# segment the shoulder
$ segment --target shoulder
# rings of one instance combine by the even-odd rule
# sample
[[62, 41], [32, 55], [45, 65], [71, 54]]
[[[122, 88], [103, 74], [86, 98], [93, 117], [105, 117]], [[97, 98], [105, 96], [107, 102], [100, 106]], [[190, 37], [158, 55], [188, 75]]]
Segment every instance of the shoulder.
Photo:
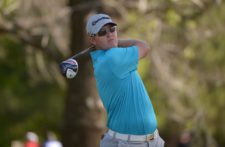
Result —
[[118, 47], [112, 48], [106, 51], [106, 56], [111, 57], [115, 57], [122, 56], [130, 52], [133, 52], [135, 49], [137, 52], [138, 48], [137, 46], [130, 46], [128, 47]]

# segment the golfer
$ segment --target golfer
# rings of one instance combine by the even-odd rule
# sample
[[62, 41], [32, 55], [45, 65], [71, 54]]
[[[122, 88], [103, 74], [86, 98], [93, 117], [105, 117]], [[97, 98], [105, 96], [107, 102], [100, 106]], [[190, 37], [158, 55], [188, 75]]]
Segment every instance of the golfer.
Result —
[[145, 87], [137, 70], [139, 60], [145, 57], [149, 51], [149, 46], [144, 41], [136, 40], [121, 40], [117, 38], [117, 25], [107, 14], [97, 14], [90, 17], [87, 23], [86, 28], [89, 38], [90, 43], [95, 46], [95, 50], [90, 53], [92, 60], [97, 87], [99, 95], [107, 112], [107, 124], [108, 130], [104, 135], [100, 142], [100, 147], [164, 147], [164, 142], [158, 134], [156, 116], [151, 102]]

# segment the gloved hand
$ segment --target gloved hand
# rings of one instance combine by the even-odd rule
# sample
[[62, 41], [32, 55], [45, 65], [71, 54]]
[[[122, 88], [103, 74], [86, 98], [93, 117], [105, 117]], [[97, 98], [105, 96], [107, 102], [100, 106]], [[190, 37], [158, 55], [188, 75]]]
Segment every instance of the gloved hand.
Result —
[[71, 58], [70, 59], [63, 61], [60, 65], [60, 67], [61, 73], [69, 79], [71, 79], [75, 77], [78, 71], [78, 65], [77, 61]]

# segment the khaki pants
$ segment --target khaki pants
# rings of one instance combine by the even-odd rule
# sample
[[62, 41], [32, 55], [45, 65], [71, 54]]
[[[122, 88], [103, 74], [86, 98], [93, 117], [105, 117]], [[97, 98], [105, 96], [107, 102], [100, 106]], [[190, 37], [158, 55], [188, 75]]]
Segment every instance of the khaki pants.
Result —
[[125, 141], [118, 139], [114, 138], [108, 134], [106, 133], [103, 138], [102, 138], [100, 143], [100, 147], [164, 147], [164, 141], [159, 135], [155, 136], [155, 138], [154, 139], [150, 141], [140, 142], [134, 141], [136, 142], [132, 141]]

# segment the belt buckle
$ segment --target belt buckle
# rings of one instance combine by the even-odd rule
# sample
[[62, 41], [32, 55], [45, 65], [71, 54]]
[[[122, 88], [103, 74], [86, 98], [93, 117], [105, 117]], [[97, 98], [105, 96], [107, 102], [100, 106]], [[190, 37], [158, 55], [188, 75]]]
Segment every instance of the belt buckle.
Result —
[[150, 141], [154, 139], [154, 135], [150, 135], [145, 138], [147, 139], [145, 140]]

